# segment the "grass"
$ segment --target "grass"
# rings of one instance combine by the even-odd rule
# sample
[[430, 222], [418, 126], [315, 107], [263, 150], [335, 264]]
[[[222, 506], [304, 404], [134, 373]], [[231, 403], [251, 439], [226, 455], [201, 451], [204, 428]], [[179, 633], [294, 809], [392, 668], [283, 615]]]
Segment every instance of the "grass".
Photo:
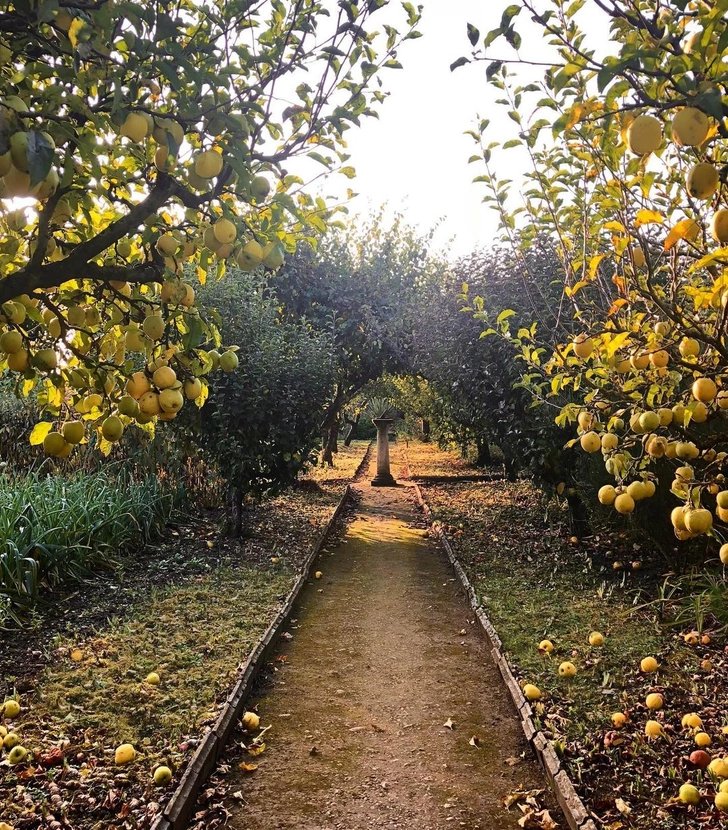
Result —
[[452, 476], [482, 472], [482, 468], [476, 468], [467, 460], [463, 458], [454, 449], [443, 449], [432, 443], [425, 443], [418, 441], [410, 441], [406, 451], [407, 458], [412, 476]]
[[[104, 737], [108, 747], [126, 741], [163, 751], [213, 717], [216, 703], [234, 681], [237, 668], [268, 626], [272, 614], [286, 594], [292, 581], [291, 573], [268, 570], [223, 568], [192, 583], [154, 592], [127, 621], [113, 621], [106, 630], [82, 642], [67, 637], [59, 643], [56, 652], [61, 659], [48, 667], [32, 704], [34, 722], [52, 730], [77, 733], [90, 729]], [[157, 687], [144, 683], [149, 672], [158, 672], [162, 681]], [[43, 735], [28, 727], [27, 734], [40, 741]]]
[[[721, 730], [727, 724], [728, 666], [719, 629], [708, 630], [711, 641], [688, 647], [679, 634], [709, 621], [702, 616], [699, 597], [692, 615], [683, 603], [681, 616], [657, 615], [667, 610], [660, 601], [663, 563], [658, 553], [636, 546], [628, 534], [596, 535], [588, 539], [571, 538], [562, 508], [553, 502], [546, 507], [535, 487], [529, 481], [427, 485], [423, 494], [448, 535], [502, 641], [519, 679], [539, 686], [544, 696], [533, 708], [537, 724], [554, 743], [582, 797], [605, 825], [655, 830], [723, 827], [711, 800], [718, 783], [690, 763], [689, 756], [697, 748], [691, 732], [682, 728], [681, 719], [686, 712], [698, 712], [712, 740], [711, 755], [728, 757], [728, 738]], [[700, 809], [693, 812], [673, 800], [682, 782], [696, 783], [705, 798]], [[425, 463], [411, 471], [447, 467], [447, 457], [434, 447], [418, 449]], [[663, 736], [652, 742], [644, 737], [646, 720], [655, 719], [662, 724]], [[647, 709], [644, 698], [653, 691], [664, 695], [665, 707], [656, 712]], [[566, 660], [574, 663], [578, 672], [572, 680], [560, 680], [557, 667]], [[641, 673], [640, 660], [652, 653], [661, 666], [655, 674]], [[612, 729], [611, 714], [619, 710], [628, 714], [628, 724], [619, 731]], [[596, 629], [606, 636], [602, 647], [589, 646], [588, 634]], [[616, 805], [616, 796], [626, 801], [632, 811], [627, 822]], [[552, 655], [540, 653], [537, 646], [545, 638], [556, 645]], [[614, 561], [622, 561], [627, 567], [614, 570]], [[709, 669], [701, 666], [704, 659], [711, 660]]]
[[[67, 637], [56, 645], [54, 661], [48, 665], [35, 694], [20, 698], [22, 712], [11, 724], [37, 763], [60, 745], [75, 784], [72, 814], [75, 826], [116, 826], [112, 818], [123, 807], [127, 814], [135, 804], [142, 812], [147, 800], [158, 802], [163, 793], [149, 788], [153, 769], [161, 762], [178, 771], [194, 747], [202, 726], [215, 720], [218, 702], [224, 698], [237, 675], [239, 666], [266, 629], [294, 579], [291, 571], [222, 568], [193, 582], [154, 592], [124, 621], [113, 621], [106, 629], [82, 641]], [[53, 787], [54, 769], [35, 775], [33, 788], [17, 787], [18, 776], [13, 768], [0, 769], [0, 814], [11, 820], [27, 815], [30, 806], [41, 815], [49, 806], [47, 787]], [[131, 742], [138, 753], [136, 761], [122, 769], [114, 765], [115, 746]], [[144, 680], [152, 670], [160, 675], [160, 685], [150, 685]]]
[[[129, 590], [123, 583], [118, 586], [118, 613], [110, 621], [83, 635], [73, 633], [72, 622], [67, 633], [46, 646], [51, 656], [42, 674], [29, 682], [22, 666], [7, 668], [34, 691], [17, 695], [23, 708], [19, 717], [8, 725], [16, 727], [25, 746], [33, 752], [31, 766], [8, 767], [0, 763], [0, 815], [11, 824], [30, 814], [46, 816], [59, 792], [63, 800], [65, 821], [79, 830], [103, 827], [146, 827], [169, 798], [199, 740], [203, 726], [213, 722], [245, 659], [274, 617], [321, 528], [330, 517], [342, 488], [326, 478], [323, 487], [292, 489], [251, 509], [250, 535], [242, 540], [226, 538], [195, 519], [165, 534], [157, 544], [155, 557], [163, 564], [158, 576], [174, 584], [149, 589], [152, 573], [135, 581], [139, 588], [132, 607], [127, 607]], [[122, 742], [131, 742], [139, 754], [134, 762], [121, 768], [114, 764], [114, 748]], [[153, 770], [161, 762], [174, 770], [174, 783], [164, 790], [150, 784]], [[177, 556], [211, 565], [207, 572], [178, 577]], [[62, 750], [64, 767], [43, 768], [43, 760], [54, 747]], [[347, 471], [353, 472], [366, 450], [367, 442], [351, 449]], [[144, 682], [152, 670], [162, 679], [158, 687]], [[32, 774], [32, 786], [21, 785]]]
[[333, 481], [337, 482], [351, 479], [356, 471], [370, 442], [366, 440], [354, 440], [349, 447], [344, 446], [343, 441], [339, 445], [339, 450], [334, 456], [334, 467], [320, 466], [310, 468], [305, 474], [300, 477], [302, 481], [312, 481], [323, 484]]
[[96, 569], [112, 567], [125, 547], [153, 540], [169, 519], [175, 502], [174, 496], [164, 489], [156, 477], [150, 476], [136, 481], [122, 471], [104, 471], [70, 477], [52, 477], [36, 470], [22, 477], [0, 476], [0, 624], [4, 615], [19, 620], [20, 615], [32, 608], [44, 589], [52, 589], [65, 582], [79, 580]]
[[[664, 636], [648, 614], [632, 612], [632, 598], [612, 575], [603, 572], [590, 556], [588, 547], [570, 544], [559, 532], [559, 527], [543, 527], [543, 519], [536, 508], [540, 497], [529, 482], [499, 482], [428, 487], [425, 494], [435, 513], [435, 517], [447, 525], [461, 561], [465, 564], [479, 597], [522, 676], [549, 694], [566, 700], [578, 696], [581, 716], [560, 722], [558, 732], [571, 739], [582, 735], [587, 724], [604, 721], [605, 714], [613, 710], [627, 676], [645, 655], [662, 650]], [[558, 679], [557, 666], [568, 659], [579, 669], [575, 678], [567, 684]], [[597, 649], [588, 644], [589, 633], [595, 630], [605, 634], [605, 644]], [[551, 655], [540, 654], [537, 645], [546, 638], [556, 645]]]

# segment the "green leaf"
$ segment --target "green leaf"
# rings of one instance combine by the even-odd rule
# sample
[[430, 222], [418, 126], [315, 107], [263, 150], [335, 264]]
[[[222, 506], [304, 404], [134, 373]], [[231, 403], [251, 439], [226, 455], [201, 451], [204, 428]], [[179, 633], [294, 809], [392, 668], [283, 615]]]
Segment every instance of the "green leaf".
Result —
[[477, 44], [480, 38], [480, 33], [478, 29], [470, 23], [467, 23], [467, 35], [470, 42], [473, 47]]
[[517, 50], [520, 48], [522, 41], [521, 37], [516, 30], [511, 27], [504, 31], [504, 36], [509, 44], [515, 49]]
[[28, 131], [28, 158], [30, 178], [30, 185], [33, 187], [43, 181], [50, 171], [54, 159], [55, 153], [54, 148], [43, 134], [34, 130]]
[[700, 93], [694, 100], [696, 106], [721, 122], [723, 118], [723, 101], [720, 90], [716, 87], [713, 87], [704, 92]]
[[408, 16], [407, 21], [408, 25], [412, 26], [417, 24], [420, 19], [420, 15], [415, 9], [411, 2], [402, 2], [402, 6]]
[[484, 39], [484, 47], [486, 48], [492, 44], [495, 40], [503, 34], [503, 29], [501, 28], [490, 30]]
[[466, 57], [462, 56], [455, 61], [450, 65], [450, 71], [454, 71], [456, 69], [469, 63], [470, 63], [470, 59]]
[[498, 72], [500, 71], [503, 65], [503, 61], [494, 61], [489, 64], [486, 70], [486, 78], [489, 80]]
[[512, 20], [520, 13], [522, 7], [518, 4], [512, 4], [505, 9], [502, 15], [500, 26], [502, 30], [508, 29], [511, 25]]

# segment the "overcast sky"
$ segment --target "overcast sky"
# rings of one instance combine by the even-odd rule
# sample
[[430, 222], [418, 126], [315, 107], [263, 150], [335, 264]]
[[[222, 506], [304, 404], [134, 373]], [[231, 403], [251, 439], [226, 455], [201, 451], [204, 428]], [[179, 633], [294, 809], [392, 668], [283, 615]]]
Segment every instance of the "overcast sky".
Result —
[[[471, 51], [465, 31], [468, 21], [480, 29], [481, 36], [498, 25], [507, 0], [425, 0], [421, 26], [422, 38], [405, 43], [398, 56], [405, 69], [384, 72], [383, 80], [391, 95], [380, 111], [380, 119], [367, 119], [361, 129], [350, 131], [349, 148], [358, 177], [351, 182], [332, 176], [323, 191], [327, 193], [343, 193], [348, 185], [360, 195], [350, 207], [352, 211], [366, 212], [386, 201], [392, 209], [402, 209], [409, 222], [424, 231], [440, 223], [435, 245], [456, 256], [490, 243], [497, 229], [496, 214], [481, 202], [485, 185], [471, 183], [474, 176], [484, 173], [481, 165], [467, 165], [468, 157], [478, 149], [465, 130], [474, 128], [479, 116], [491, 118], [493, 139], [504, 140], [513, 136], [516, 125], [507, 117], [505, 108], [494, 105], [495, 91], [485, 83], [485, 63], [463, 67], [451, 73], [448, 67], [456, 58]], [[532, 60], [547, 60], [550, 53], [540, 34], [523, 13], [516, 23], [520, 33], [532, 32], [521, 52]], [[588, 29], [604, 31], [604, 15], [588, 0], [581, 21]], [[490, 49], [489, 55], [507, 57], [515, 56], [502, 40]], [[529, 81], [543, 78], [542, 68], [530, 67]], [[518, 167], [516, 154], [505, 158]], [[508, 170], [508, 176], [517, 179], [518, 170]]]

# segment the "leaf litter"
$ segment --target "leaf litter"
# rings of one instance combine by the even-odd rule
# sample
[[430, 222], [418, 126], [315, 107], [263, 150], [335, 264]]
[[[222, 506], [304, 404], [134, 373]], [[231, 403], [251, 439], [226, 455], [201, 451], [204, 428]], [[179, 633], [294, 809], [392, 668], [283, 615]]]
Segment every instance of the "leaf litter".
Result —
[[[541, 689], [541, 699], [533, 704], [534, 722], [550, 740], [592, 816], [611, 830], [629, 827], [641, 830], [714, 829], [722, 827], [721, 814], [711, 805], [719, 782], [689, 760], [696, 747], [692, 730], [681, 727], [682, 714], [697, 712], [711, 738], [710, 757], [728, 757], [728, 736], [722, 732], [728, 721], [728, 652], [724, 651], [725, 639], [706, 627], [707, 640], [689, 644], [674, 630], [660, 625], [644, 602], [655, 596], [664, 578], [662, 561], [620, 530], [600, 533], [584, 541], [572, 536], [563, 507], [549, 503], [546, 523], [542, 496], [529, 481], [496, 481], [425, 485], [424, 494], [503, 641], [516, 675]], [[410, 462], [412, 474], [446, 473], [449, 455], [430, 446], [417, 450], [422, 466]], [[685, 806], [676, 797], [681, 782], [693, 782], [702, 794], [699, 808]], [[558, 680], [556, 669], [564, 659], [577, 664], [577, 675], [568, 682]], [[655, 675], [645, 675], [639, 668], [641, 658], [653, 654], [661, 666]], [[662, 693], [666, 706], [656, 714], [644, 705], [647, 693]], [[656, 717], [662, 728], [659, 738], [647, 741], [643, 732], [647, 719]], [[605, 634], [603, 647], [590, 647], [587, 637], [594, 629]], [[613, 711], [627, 715], [626, 726], [615, 730], [610, 722]], [[614, 570], [614, 561], [632, 562], [639, 555], [639, 569]], [[538, 648], [542, 639], [554, 640], [554, 652]]]
[[[0, 816], [17, 830], [69, 827], [79, 830], [118, 828], [140, 830], [150, 827], [173, 792], [173, 788], [197, 746], [202, 729], [213, 722], [243, 661], [273, 619], [319, 529], [327, 520], [342, 490], [321, 473], [315, 486], [295, 489], [250, 510], [248, 536], [241, 542], [216, 535], [211, 547], [209, 523], [199, 534], [193, 524], [169, 530], [175, 541], [162, 545], [128, 592], [106, 581], [92, 590], [99, 626], [86, 630], [69, 621], [67, 633], [49, 642], [59, 628], [31, 632], [30, 640], [45, 645], [49, 656], [42, 671], [38, 662], [24, 667], [22, 656], [5, 666], [5, 682], [22, 675], [21, 714], [3, 723], [19, 733], [30, 752], [27, 762], [11, 767], [0, 763]], [[222, 792], [214, 781], [203, 791], [191, 828], [213, 830], [226, 820]], [[114, 748], [123, 741], [135, 745], [136, 759], [125, 766], [114, 765]], [[174, 783], [162, 789], [153, 785], [152, 772], [160, 763], [171, 767]], [[185, 545], [184, 561], [213, 557], [208, 566], [193, 570], [173, 564], [180, 544]], [[20, 656], [24, 631], [4, 637], [5, 661], [13, 653]], [[344, 470], [354, 469], [364, 452], [361, 446], [353, 448]], [[259, 735], [247, 749], [254, 756], [266, 751]], [[159, 684], [145, 682], [150, 671], [160, 674]], [[169, 561], [169, 568], [148, 567]], [[281, 564], [272, 567], [271, 557], [275, 555]], [[110, 622], [101, 621], [105, 608]], [[258, 766], [247, 763], [248, 773]], [[5, 687], [13, 695], [17, 686]]]

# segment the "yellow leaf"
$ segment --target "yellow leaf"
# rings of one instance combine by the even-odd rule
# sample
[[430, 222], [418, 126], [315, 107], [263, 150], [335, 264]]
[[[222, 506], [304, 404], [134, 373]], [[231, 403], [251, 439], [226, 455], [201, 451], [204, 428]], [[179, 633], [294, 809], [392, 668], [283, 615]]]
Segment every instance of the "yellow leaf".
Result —
[[728, 247], [722, 247], [702, 257], [691, 265], [688, 269], [687, 273], [691, 273], [715, 262], [718, 262], [722, 264], [728, 264]]
[[672, 227], [667, 236], [664, 243], [664, 250], [669, 252], [681, 239], [687, 239], [694, 242], [699, 233], [700, 229], [696, 221], [692, 219], [684, 219], [679, 221]]
[[30, 435], [30, 445], [35, 446], [42, 444], [46, 436], [52, 429], [52, 423], [47, 421], [40, 422], [35, 425]]
[[586, 280], [580, 280], [571, 287], [567, 286], [565, 288], [565, 293], [567, 297], [572, 297], [588, 284]]
[[605, 255], [603, 253], [598, 255], [594, 256], [590, 259], [589, 268], [589, 279], [592, 280], [595, 278], [598, 267], [600, 263], [603, 259]]
[[86, 21], [81, 17], [75, 17], [67, 33], [70, 42], [73, 48], [76, 49], [78, 44], [80, 32], [86, 27]]
[[257, 769], [258, 765], [254, 764], [250, 764], [243, 762], [238, 765], [240, 769], [241, 769], [245, 772], [251, 772]]
[[[621, 332], [607, 340], [604, 346], [607, 357], [611, 357], [615, 355], [618, 350], [625, 344], [629, 337], [629, 332]], [[623, 304], [627, 301], [621, 300], [616, 301]]]
[[621, 308], [629, 303], [629, 301], [625, 299], [621, 298], [614, 301], [608, 312], [608, 316], [612, 316], [618, 312]]
[[642, 209], [637, 212], [636, 218], [634, 223], [636, 228], [649, 224], [661, 224], [664, 222], [664, 218], [662, 214], [646, 209]]
[[266, 743], [256, 744], [254, 743], [249, 746], [247, 750], [250, 755], [255, 756], [262, 754], [266, 748]]
[[208, 398], [209, 394], [209, 386], [205, 383], [203, 383], [200, 395], [195, 401], [196, 406], [200, 408], [204, 405]]
[[580, 121], [582, 116], [587, 113], [587, 108], [579, 104], [575, 104], [572, 108], [566, 123], [565, 129], [570, 129]]

